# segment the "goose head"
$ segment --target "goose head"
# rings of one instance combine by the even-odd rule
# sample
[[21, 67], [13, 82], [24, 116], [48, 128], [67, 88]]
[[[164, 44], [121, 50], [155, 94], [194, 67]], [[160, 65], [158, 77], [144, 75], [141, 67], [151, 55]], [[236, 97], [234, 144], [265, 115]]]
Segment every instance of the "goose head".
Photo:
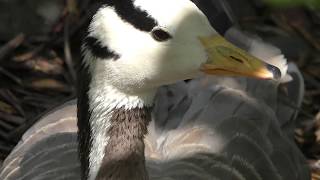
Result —
[[191, 0], [177, 0], [173, 3], [169, 0], [137, 0], [133, 1], [127, 0], [120, 0], [116, 1], [110, 1], [110, 4], [99, 9], [93, 18], [89, 28], [89, 33], [84, 44], [85, 63], [95, 72], [100, 72], [101, 80], [106, 81], [111, 85], [124, 93], [133, 94], [158, 88], [159, 86], [173, 83], [181, 80], [193, 78], [203, 73], [218, 75], [240, 75], [251, 76], [261, 78], [271, 78], [279, 76], [278, 69], [272, 66], [266, 64], [228, 42], [221, 36], [217, 32], [210, 24], [207, 18], [197, 6]]
[[225, 40], [210, 24], [204, 13], [191, 0], [175, 0], [173, 4], [172, 0], [108, 0], [94, 15], [88, 29], [88, 34], [83, 43], [83, 56], [81, 74], [78, 78], [80, 86], [78, 96], [78, 118], [80, 159], [82, 168], [82, 179], [112, 179], [115, 175], [117, 180], [128, 179], [141, 180], [147, 178], [144, 162], [144, 151], [143, 138], [146, 133], [146, 127], [150, 119], [146, 107], [151, 107], [156, 90], [161, 86], [196, 77], [204, 73], [215, 75], [240, 75], [267, 79], [280, 77], [280, 71], [275, 67], [267, 64], [241, 50]]

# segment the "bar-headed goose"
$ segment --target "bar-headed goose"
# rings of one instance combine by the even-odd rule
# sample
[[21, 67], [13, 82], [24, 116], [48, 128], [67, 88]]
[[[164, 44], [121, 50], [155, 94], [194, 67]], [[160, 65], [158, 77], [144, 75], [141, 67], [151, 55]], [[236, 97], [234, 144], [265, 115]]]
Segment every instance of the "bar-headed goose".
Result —
[[[263, 62], [239, 49], [228, 42], [215, 31], [202, 11], [191, 0], [108, 0], [94, 15], [88, 29], [88, 34], [83, 43], [83, 58], [78, 76], [78, 94], [77, 109], [74, 101], [66, 104], [44, 117], [25, 133], [21, 141], [5, 161], [0, 173], [0, 180], [54, 180], [58, 179], [109, 180], [183, 180], [187, 179], [198, 180], [220, 179], [227, 180], [252, 180], [309, 179], [309, 172], [302, 155], [281, 129], [281, 125], [276, 112], [278, 107], [276, 82], [245, 79], [229, 79], [223, 83], [206, 77], [198, 78], [204, 74], [225, 75], [241, 75], [266, 79], [273, 78], [280, 78], [281, 74], [278, 68]], [[196, 79], [185, 83], [185, 79]]]

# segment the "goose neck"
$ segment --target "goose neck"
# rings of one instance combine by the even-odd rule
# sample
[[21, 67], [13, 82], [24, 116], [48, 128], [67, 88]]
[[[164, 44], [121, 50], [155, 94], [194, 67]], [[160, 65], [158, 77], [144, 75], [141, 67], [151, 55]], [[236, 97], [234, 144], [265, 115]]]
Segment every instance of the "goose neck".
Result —
[[89, 110], [91, 113], [90, 121], [91, 145], [89, 159], [90, 163], [89, 168], [89, 179], [104, 180], [125, 180], [129, 179], [134, 180], [147, 180], [148, 178], [145, 165], [144, 146], [144, 137], [147, 132], [147, 127], [151, 119], [151, 108], [155, 92], [153, 91], [148, 92], [137, 95], [130, 95], [117, 91], [116, 89], [106, 85], [101, 89], [98, 88], [90, 89], [88, 93], [89, 99]]
[[110, 120], [110, 126], [108, 130], [108, 142], [104, 150], [105, 157], [103, 157], [101, 165], [97, 175], [97, 180], [125, 180], [129, 179], [136, 180], [147, 180], [148, 178], [146, 169], [145, 165], [144, 146], [144, 137], [147, 132], [147, 126], [151, 119], [150, 114], [150, 108], [146, 107], [141, 108], [135, 108], [128, 110], [124, 108], [118, 108], [113, 110]]

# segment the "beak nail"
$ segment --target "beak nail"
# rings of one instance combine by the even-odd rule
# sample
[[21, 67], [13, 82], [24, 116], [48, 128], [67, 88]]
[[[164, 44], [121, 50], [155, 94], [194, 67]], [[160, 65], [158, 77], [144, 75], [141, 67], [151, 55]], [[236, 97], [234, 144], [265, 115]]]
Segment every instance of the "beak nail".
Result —
[[274, 79], [280, 79], [281, 77], [281, 71], [279, 70], [280, 69], [272, 65], [268, 64], [267, 63], [267, 68], [273, 75]]

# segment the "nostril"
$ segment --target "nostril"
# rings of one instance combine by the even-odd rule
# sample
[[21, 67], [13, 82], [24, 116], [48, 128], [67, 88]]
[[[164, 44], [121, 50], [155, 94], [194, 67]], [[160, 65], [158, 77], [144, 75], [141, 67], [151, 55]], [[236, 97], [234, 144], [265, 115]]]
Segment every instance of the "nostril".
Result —
[[275, 66], [268, 64], [267, 65], [267, 69], [271, 72], [273, 73], [273, 77], [276, 79], [280, 79], [281, 77], [281, 73], [280, 69]]
[[243, 60], [240, 59], [233, 56], [230, 56], [230, 58], [240, 63], [243, 63]]

